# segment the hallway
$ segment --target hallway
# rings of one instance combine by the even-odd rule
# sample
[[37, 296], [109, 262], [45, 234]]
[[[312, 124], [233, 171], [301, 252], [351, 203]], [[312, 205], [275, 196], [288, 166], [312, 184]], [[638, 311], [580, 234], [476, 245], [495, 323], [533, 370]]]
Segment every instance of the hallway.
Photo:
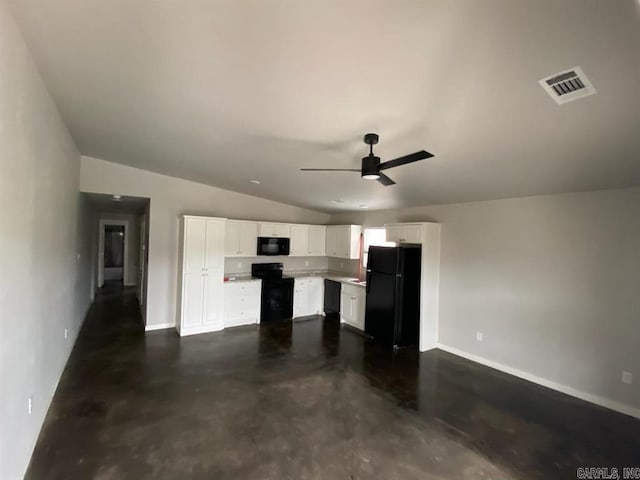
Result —
[[236, 328], [217, 333], [181, 338], [172, 329], [144, 334], [135, 295], [130, 289], [103, 288], [90, 311], [54, 397], [27, 474], [27, 479], [183, 479], [427, 479], [574, 479], [577, 466], [638, 466], [640, 459], [640, 422], [439, 351], [418, 354], [408, 351], [394, 355], [333, 321], [320, 319]]

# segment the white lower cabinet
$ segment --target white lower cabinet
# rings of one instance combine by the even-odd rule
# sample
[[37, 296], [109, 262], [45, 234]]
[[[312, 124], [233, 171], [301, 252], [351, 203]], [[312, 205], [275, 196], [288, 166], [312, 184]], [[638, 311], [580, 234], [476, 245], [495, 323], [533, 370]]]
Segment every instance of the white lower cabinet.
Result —
[[364, 287], [343, 283], [341, 290], [341, 309], [340, 313], [341, 321], [351, 326], [364, 331], [365, 307], [366, 296]]
[[252, 280], [250, 281], [226, 282], [224, 286], [224, 328], [259, 323], [260, 319], [261, 280]]
[[293, 317], [298, 317], [321, 314], [323, 309], [323, 279], [319, 277], [304, 277], [295, 279], [294, 288], [294, 294]]

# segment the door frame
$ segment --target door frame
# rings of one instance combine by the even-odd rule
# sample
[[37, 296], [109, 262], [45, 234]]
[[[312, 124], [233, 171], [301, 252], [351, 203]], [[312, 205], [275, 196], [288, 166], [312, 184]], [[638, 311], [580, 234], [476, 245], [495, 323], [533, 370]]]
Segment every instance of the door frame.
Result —
[[122, 226], [124, 227], [124, 231], [123, 240], [124, 244], [123, 261], [123, 285], [125, 286], [134, 285], [129, 282], [128, 267], [128, 238], [130, 226], [130, 220], [112, 219], [104, 218], [99, 220], [99, 235], [98, 258], [98, 289], [104, 285], [104, 236], [105, 226], [109, 225]]

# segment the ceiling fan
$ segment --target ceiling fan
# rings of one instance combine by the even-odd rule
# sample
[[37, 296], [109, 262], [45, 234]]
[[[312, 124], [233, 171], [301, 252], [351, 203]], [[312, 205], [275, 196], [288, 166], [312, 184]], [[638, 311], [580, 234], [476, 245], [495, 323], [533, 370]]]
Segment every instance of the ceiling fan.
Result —
[[360, 172], [363, 179], [367, 179], [376, 180], [385, 186], [395, 185], [394, 181], [382, 172], [383, 170], [411, 163], [417, 161], [433, 157], [434, 155], [424, 150], [381, 163], [380, 157], [373, 155], [373, 145], [377, 144], [379, 140], [379, 136], [374, 133], [367, 133], [364, 137], [364, 142], [371, 148], [368, 156], [362, 158], [362, 164], [361, 169], [343, 169], [321, 168], [301, 168], [301, 171], [337, 171]]

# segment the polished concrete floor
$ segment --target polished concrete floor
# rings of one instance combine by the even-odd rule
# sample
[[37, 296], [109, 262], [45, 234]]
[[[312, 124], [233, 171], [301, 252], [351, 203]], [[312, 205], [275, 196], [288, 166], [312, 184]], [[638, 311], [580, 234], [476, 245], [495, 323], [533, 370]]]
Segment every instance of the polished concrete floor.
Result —
[[394, 355], [334, 321], [321, 318], [231, 329], [219, 333], [180, 338], [171, 330], [143, 334], [134, 294], [109, 291], [101, 293], [91, 310], [61, 380], [34, 453], [27, 479], [328, 479], [457, 479], [576, 479], [576, 467], [640, 466], [640, 422], [481, 366], [438, 350], [420, 354], [406, 350]]

